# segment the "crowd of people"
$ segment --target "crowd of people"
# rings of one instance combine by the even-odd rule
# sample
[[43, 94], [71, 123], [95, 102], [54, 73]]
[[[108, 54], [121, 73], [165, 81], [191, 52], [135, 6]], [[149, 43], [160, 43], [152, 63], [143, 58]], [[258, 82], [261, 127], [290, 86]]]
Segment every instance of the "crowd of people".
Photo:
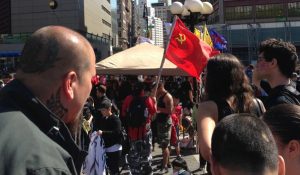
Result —
[[[162, 161], [159, 167], [161, 175], [169, 173], [169, 168], [173, 166], [173, 174], [189, 175], [188, 165], [180, 153], [180, 131], [183, 125], [185, 131], [189, 133], [190, 139], [194, 139], [194, 131], [197, 130], [198, 144], [203, 161], [207, 162], [207, 174], [221, 175], [234, 174], [264, 174], [295, 175], [300, 172], [300, 95], [296, 70], [298, 58], [295, 46], [290, 43], [275, 39], [267, 39], [260, 44], [257, 64], [244, 67], [237, 57], [228, 53], [223, 53], [210, 58], [202, 75], [203, 92], [196, 92], [198, 84], [192, 77], [162, 77], [161, 81], [156, 82], [157, 76], [96, 76], [94, 51], [89, 42], [77, 32], [61, 26], [47, 26], [36, 31], [25, 43], [15, 77], [10, 77], [0, 89], [0, 140], [1, 159], [0, 174], [102, 174], [106, 172], [112, 175], [120, 174], [123, 158], [132, 175], [152, 174], [152, 152], [157, 142], [162, 152]], [[175, 146], [176, 157], [172, 162], [170, 158], [170, 146]], [[194, 122], [188, 118], [194, 114]]]

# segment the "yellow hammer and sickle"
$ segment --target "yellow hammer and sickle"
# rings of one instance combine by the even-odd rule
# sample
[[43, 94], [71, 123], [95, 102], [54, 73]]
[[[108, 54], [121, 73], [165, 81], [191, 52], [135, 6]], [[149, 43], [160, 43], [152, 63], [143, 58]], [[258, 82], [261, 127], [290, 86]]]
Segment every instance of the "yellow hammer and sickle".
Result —
[[186, 36], [183, 34], [179, 33], [179, 36], [175, 38], [182, 46], [182, 43], [186, 41]]

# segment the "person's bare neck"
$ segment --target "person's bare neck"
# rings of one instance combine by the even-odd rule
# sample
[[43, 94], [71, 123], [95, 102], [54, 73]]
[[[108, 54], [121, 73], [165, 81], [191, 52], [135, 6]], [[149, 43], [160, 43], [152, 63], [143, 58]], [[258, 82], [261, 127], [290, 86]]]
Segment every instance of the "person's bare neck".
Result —
[[290, 78], [285, 77], [285, 76], [280, 73], [275, 73], [267, 79], [271, 87], [272, 88], [276, 87], [280, 85], [286, 85], [290, 84]]

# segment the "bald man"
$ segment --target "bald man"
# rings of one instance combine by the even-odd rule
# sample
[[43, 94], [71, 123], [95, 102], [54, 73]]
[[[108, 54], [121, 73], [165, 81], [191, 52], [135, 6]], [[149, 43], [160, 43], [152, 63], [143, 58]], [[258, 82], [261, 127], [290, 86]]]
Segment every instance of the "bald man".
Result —
[[2, 89], [0, 93], [0, 150], [1, 154], [0, 159], [0, 174], [10, 175], [11, 174], [45, 174], [49, 175], [56, 174], [80, 174], [81, 165], [85, 157], [85, 153], [79, 149], [72, 137], [79, 123], [82, 109], [92, 87], [91, 80], [95, 73], [95, 55], [92, 47], [87, 40], [78, 33], [67, 28], [59, 26], [48, 26], [40, 29], [33, 33], [31, 37], [26, 42], [22, 52], [19, 67], [16, 73], [15, 79]]

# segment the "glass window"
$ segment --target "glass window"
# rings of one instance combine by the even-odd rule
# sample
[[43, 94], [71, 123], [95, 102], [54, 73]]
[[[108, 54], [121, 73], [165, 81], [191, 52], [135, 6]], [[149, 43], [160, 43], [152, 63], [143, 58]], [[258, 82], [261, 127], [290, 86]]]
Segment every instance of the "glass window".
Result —
[[288, 3], [288, 16], [295, 17], [299, 17], [300, 15], [300, 2], [294, 2], [292, 3]]
[[236, 20], [247, 19], [251, 19], [252, 17], [252, 6], [239, 6], [235, 7], [227, 7], [225, 10], [225, 19], [228, 20]]
[[267, 4], [263, 5], [257, 5], [256, 8], [256, 18], [281, 18], [285, 16], [284, 13], [284, 4]]

